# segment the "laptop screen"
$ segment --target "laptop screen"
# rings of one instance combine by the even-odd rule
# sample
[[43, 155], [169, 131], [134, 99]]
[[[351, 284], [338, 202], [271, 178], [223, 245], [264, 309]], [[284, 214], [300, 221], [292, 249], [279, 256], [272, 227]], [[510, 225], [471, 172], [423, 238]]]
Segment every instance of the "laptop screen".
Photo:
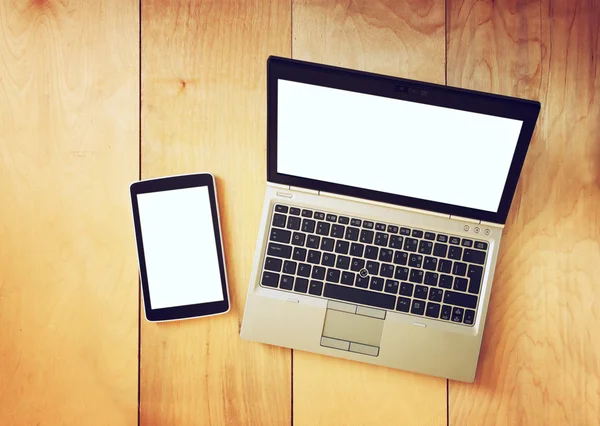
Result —
[[277, 173], [394, 194], [497, 213], [523, 122], [523, 121], [367, 94], [278, 79], [277, 102]]

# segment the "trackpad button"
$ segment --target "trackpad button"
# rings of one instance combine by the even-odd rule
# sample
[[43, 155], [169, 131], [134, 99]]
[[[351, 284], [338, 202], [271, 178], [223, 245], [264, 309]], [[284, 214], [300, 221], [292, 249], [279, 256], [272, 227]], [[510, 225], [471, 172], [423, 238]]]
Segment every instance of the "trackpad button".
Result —
[[383, 328], [384, 320], [376, 318], [328, 309], [327, 310], [322, 336], [367, 345], [379, 347]]

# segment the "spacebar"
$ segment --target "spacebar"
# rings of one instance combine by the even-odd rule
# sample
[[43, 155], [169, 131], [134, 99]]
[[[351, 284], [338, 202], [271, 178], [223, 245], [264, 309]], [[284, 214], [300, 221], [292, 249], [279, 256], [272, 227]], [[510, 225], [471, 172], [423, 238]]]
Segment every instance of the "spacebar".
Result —
[[324, 293], [324, 297], [351, 302], [388, 309], [394, 309], [396, 297], [388, 294], [378, 293], [363, 290], [350, 287], [326, 283]]

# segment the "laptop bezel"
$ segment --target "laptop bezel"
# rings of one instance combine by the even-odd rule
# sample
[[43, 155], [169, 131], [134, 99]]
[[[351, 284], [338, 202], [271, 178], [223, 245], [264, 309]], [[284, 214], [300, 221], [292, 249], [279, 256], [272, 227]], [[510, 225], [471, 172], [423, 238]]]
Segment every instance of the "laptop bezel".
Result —
[[[269, 182], [298, 187], [413, 208], [494, 223], [505, 224], [540, 110], [539, 102], [388, 76], [273, 56], [267, 60], [267, 178]], [[277, 167], [277, 86], [278, 79], [293, 81], [426, 104], [521, 120], [523, 123], [497, 212], [493, 212], [345, 185], [278, 173]]]

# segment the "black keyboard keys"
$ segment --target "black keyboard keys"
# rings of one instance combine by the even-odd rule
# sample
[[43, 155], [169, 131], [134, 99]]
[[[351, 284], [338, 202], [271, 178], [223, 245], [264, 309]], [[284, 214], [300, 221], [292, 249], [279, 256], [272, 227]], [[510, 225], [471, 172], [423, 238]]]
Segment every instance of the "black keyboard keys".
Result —
[[398, 265], [406, 265], [408, 261], [408, 253], [400, 251], [395, 251], [393, 262]]
[[351, 270], [357, 272], [364, 268], [365, 262], [365, 260], [364, 259], [354, 258], [351, 262]]
[[439, 287], [450, 289], [452, 288], [453, 282], [453, 277], [449, 275], [443, 274], [440, 276], [439, 283]]
[[275, 206], [275, 211], [278, 212], [282, 213], [286, 213], [288, 212], [288, 208], [287, 206], [279, 205], [279, 204]]
[[393, 256], [393, 250], [389, 249], [381, 248], [380, 251], [379, 256], [379, 260], [383, 262], [392, 262]]
[[367, 261], [366, 266], [367, 271], [372, 275], [378, 275], [379, 269], [379, 265], [381, 265], [377, 262], [371, 261]]
[[331, 282], [338, 283], [340, 278], [341, 272], [338, 270], [331, 268], [327, 270], [326, 277], [326, 281]]
[[291, 236], [291, 232], [284, 229], [274, 228], [272, 228], [270, 234], [270, 241], [273, 241], [287, 244], [288, 243], [290, 242]]
[[447, 253], [448, 246], [446, 244], [436, 243], [435, 243], [433, 252], [434, 256], [441, 257], [446, 257]]
[[385, 264], [385, 263], [381, 265], [380, 274], [382, 276], [388, 278], [392, 278], [394, 274], [394, 265], [390, 264]]
[[387, 309], [394, 309], [396, 300], [396, 296], [388, 294], [359, 289], [355, 287], [325, 283], [324, 297], [339, 300]]
[[403, 281], [408, 280], [409, 270], [409, 268], [401, 266], [396, 266], [394, 278]]
[[426, 256], [423, 264], [423, 268], [430, 271], [436, 271], [438, 262], [438, 258], [431, 257], [427, 257]]
[[389, 234], [385, 233], [377, 232], [375, 236], [375, 245], [385, 247], [387, 247], [389, 239]]
[[292, 247], [290, 246], [280, 244], [276, 243], [269, 243], [267, 250], [267, 255], [283, 258], [290, 258], [292, 254]]
[[414, 297], [421, 299], [426, 300], [428, 295], [428, 288], [424, 286], [418, 285], [416, 285], [414, 293]]
[[384, 285], [384, 281], [382, 278], [376, 277], [371, 277], [370, 285], [369, 289], [370, 288], [371, 290], [380, 291], [382, 290]]
[[411, 233], [410, 229], [403, 227], [401, 228], [400, 228], [399, 232], [401, 235], [410, 236], [411, 234]]
[[419, 244], [418, 252], [422, 254], [431, 254], [433, 249], [433, 244], [431, 241], [421, 240]]
[[346, 241], [342, 240], [338, 240], [335, 247], [335, 252], [337, 253], [344, 254], [348, 254], [349, 250], [350, 243]]
[[334, 238], [344, 238], [345, 228], [343, 225], [334, 224], [331, 229], [331, 231], [330, 236]]
[[325, 266], [334, 266], [335, 262], [335, 255], [331, 253], [323, 253], [322, 255], [322, 259], [321, 264]]
[[306, 247], [318, 249], [320, 244], [320, 237], [315, 235], [308, 235], [308, 237], [306, 243]]
[[448, 260], [444, 259], [440, 259], [438, 262], [438, 271], [444, 273], [450, 273], [452, 268], [452, 262]]
[[337, 257], [336, 266], [335, 264], [336, 268], [347, 270], [350, 266], [350, 257], [341, 255]]
[[295, 216], [290, 216], [288, 219], [288, 223], [287, 228], [293, 230], [300, 230], [301, 224], [301, 220], [299, 217]]
[[450, 244], [457, 245], [461, 244], [460, 243], [460, 238], [456, 237], [450, 237], [449, 242], [450, 240]]
[[292, 237], [292, 244], [298, 246], [303, 246], [305, 242], [306, 238], [306, 234], [305, 234], [298, 232], [294, 232], [293, 236]]
[[335, 240], [331, 238], [327, 237], [323, 237], [321, 240], [321, 250], [326, 251], [332, 252], [334, 249]]
[[418, 240], [411, 238], [405, 238], [404, 245], [404, 250], [415, 252], [417, 251], [418, 241]]
[[338, 218], [338, 222], [342, 224], [348, 224], [349, 222], [349, 218], [344, 216], [339, 216]]
[[400, 295], [405, 296], [411, 297], [413, 292], [414, 285], [410, 283], [404, 282], [402, 282], [400, 286]]
[[434, 272], [426, 272], [425, 275], [424, 280], [424, 284], [426, 284], [432, 286], [437, 286], [438, 282], [438, 274]]
[[402, 249], [403, 239], [403, 237], [398, 235], [392, 235], [390, 239], [389, 246], [390, 248], [401, 249]]
[[454, 262], [453, 268], [453, 272], [452, 272], [454, 275], [465, 276], [467, 271], [467, 266], [465, 263], [459, 262]]
[[298, 267], [297, 274], [298, 275], [304, 277], [310, 277], [311, 267], [309, 264], [304, 263], [300, 263]]
[[412, 254], [411, 256], [410, 254], [408, 265], [417, 268], [421, 268], [423, 259], [423, 257], [422, 255]]
[[296, 270], [297, 263], [292, 261], [286, 260], [283, 265], [283, 273], [292, 275], [295, 274]]
[[452, 311], [452, 315], [451, 320], [454, 322], [458, 322], [458, 323], [462, 322], [464, 313], [464, 308], [454, 307]]
[[454, 290], [463, 291], [463, 292], [467, 290], [468, 281], [466, 278], [456, 277], [454, 279], [454, 284], [453, 288]]
[[328, 236], [329, 234], [330, 229], [331, 225], [330, 224], [325, 222], [319, 221], [316, 228], [316, 233], [323, 236]]
[[280, 281], [279, 289], [280, 288], [286, 290], [292, 290], [294, 281], [294, 277], [289, 275], [282, 275]]
[[423, 315], [425, 307], [425, 302], [420, 300], [414, 299], [413, 299], [410, 313], [411, 312], [412, 314]]
[[294, 289], [295, 292], [306, 293], [308, 288], [308, 280], [305, 278], [296, 278], [295, 282]]
[[325, 214], [321, 212], [315, 212], [313, 216], [314, 219], [319, 220], [325, 220]]
[[435, 234], [431, 232], [425, 232], [424, 237], [425, 239], [430, 240], [435, 240]]
[[341, 275], [341, 283], [347, 285], [352, 286], [354, 285], [355, 275], [354, 273], [348, 271], [344, 271]]
[[304, 262], [306, 259], [307, 250], [303, 248], [297, 247], [293, 250], [292, 260], [293, 259], [297, 261], [301, 261]]
[[358, 241], [360, 230], [357, 228], [350, 226], [346, 228], [345, 239], [352, 241]]
[[487, 250], [488, 246], [488, 243], [484, 242], [482, 242], [476, 241], [474, 244], [475, 249], [483, 250]]
[[264, 286], [274, 287], [278, 287], [279, 279], [280, 275], [279, 274], [274, 272], [264, 271], [262, 276], [261, 283]]
[[366, 248], [365, 252], [364, 257], [368, 259], [377, 260], [378, 256], [378, 252], [379, 250], [376, 246], [372, 246], [368, 245]]
[[369, 277], [362, 277], [359, 275], [356, 276], [355, 285], [357, 287], [364, 288], [368, 288], [369, 282]]
[[472, 247], [473, 245], [473, 241], [469, 239], [462, 239], [461, 244], [464, 247]]
[[326, 216], [326, 220], [329, 222], [336, 222], [337, 220], [337, 215], [331, 214], [327, 214]]
[[302, 220], [302, 231], [308, 233], [313, 233], [315, 229], [316, 222], [314, 220], [305, 218], [305, 219]]
[[388, 279], [387, 281], [386, 279], [384, 291], [387, 293], [396, 294], [398, 293], [399, 282], [395, 280], [392, 280]]
[[386, 229], [386, 225], [382, 223], [378, 223], [375, 225], [375, 229], [378, 231], [385, 231]]
[[361, 243], [372, 244], [373, 242], [374, 232], [366, 229], [362, 229], [360, 233], [360, 241]]
[[313, 212], [311, 210], [303, 209], [300, 216], [308, 218], [312, 218], [313, 214]]
[[423, 275], [424, 275], [422, 270], [415, 269], [411, 269], [410, 274], [409, 281], [419, 284], [423, 282]]
[[427, 304], [425, 316], [432, 318], [438, 318], [440, 310], [440, 306], [438, 303], [428, 302]]
[[442, 307], [440, 319], [446, 320], [450, 320], [452, 309], [451, 307], [447, 305], [443, 305]]
[[286, 221], [286, 216], [282, 214], [276, 213], [275, 213], [273, 217], [273, 226], [279, 227], [281, 228], [285, 227]]
[[472, 249], [465, 249], [463, 255], [463, 261], [477, 264], [482, 265], [485, 263], [485, 253], [486, 252]]
[[325, 278], [326, 269], [324, 267], [320, 266], [313, 266], [312, 271], [311, 277], [314, 279], [319, 280], [324, 280]]
[[374, 227], [374, 222], [370, 221], [363, 221], [363, 227], [369, 229], [373, 229]]
[[471, 325], [474, 323], [475, 311], [468, 309], [466, 309], [464, 314], [463, 321], [464, 324]]
[[457, 260], [461, 260], [462, 256], [462, 248], [455, 246], [450, 246], [449, 252], [448, 254], [448, 258], [451, 259]]
[[442, 290], [438, 288], [430, 288], [429, 293], [429, 299], [430, 301], [441, 302], [442, 300], [443, 294], [443, 290]]
[[352, 219], [351, 219], [350, 223], [352, 226], [359, 227], [361, 226], [362, 222], [360, 219], [356, 219], [354, 218]]
[[477, 297], [472, 295], [446, 290], [444, 294], [444, 303], [450, 304], [468, 308], [475, 309], [477, 304]]
[[399, 297], [397, 301], [396, 310], [402, 312], [409, 312], [411, 300], [407, 298], [403, 297]]
[[266, 256], [264, 269], [270, 271], [280, 272], [282, 267], [282, 259], [279, 258], [267, 257]]
[[310, 281], [310, 286], [308, 292], [309, 294], [314, 295], [321, 296], [322, 293], [323, 283], [324, 282], [313, 280]]
[[314, 264], [320, 264], [321, 258], [321, 252], [313, 250], [309, 250], [307, 260], [307, 262]]
[[300, 209], [295, 207], [291, 207], [290, 210], [290, 214], [292, 215], [296, 215], [296, 216], [300, 215]]
[[469, 284], [468, 288], [468, 292], [474, 294], [479, 294], [481, 285], [483, 270], [482, 266], [473, 265], [469, 265], [468, 272]]
[[364, 252], [364, 245], [357, 243], [352, 243], [350, 249], [350, 254], [353, 256], [358, 257], [362, 257]]

